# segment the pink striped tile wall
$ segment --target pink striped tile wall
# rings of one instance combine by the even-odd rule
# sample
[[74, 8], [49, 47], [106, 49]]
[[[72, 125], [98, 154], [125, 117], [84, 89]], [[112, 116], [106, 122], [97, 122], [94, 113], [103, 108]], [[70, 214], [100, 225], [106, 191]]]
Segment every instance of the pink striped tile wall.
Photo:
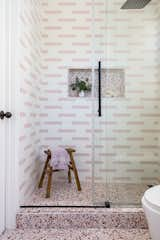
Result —
[[160, 111], [159, 106], [159, 101], [160, 79], [157, 74], [158, 68], [156, 58], [159, 56], [157, 50], [157, 28], [158, 24], [156, 7], [158, 1], [153, 1], [149, 6], [142, 10], [132, 10], [124, 11], [120, 10], [120, 4], [124, 1], [101, 1], [103, 4], [95, 9], [96, 15], [101, 17], [101, 21], [96, 21], [96, 42], [97, 46], [95, 54], [97, 58], [102, 49], [101, 58], [104, 66], [109, 66], [115, 68], [125, 68], [125, 80], [126, 90], [124, 99], [103, 99], [103, 119], [96, 121], [97, 131], [102, 127], [104, 131], [97, 135], [96, 157], [102, 164], [96, 163], [96, 173], [97, 181], [105, 181], [105, 180], [117, 182], [142, 183], [157, 183], [159, 175], [158, 169], [159, 161], [159, 115]]
[[40, 164], [39, 159], [40, 133], [39, 135], [40, 121], [39, 117], [40, 109], [40, 92], [41, 70], [41, 27], [41, 5], [40, 0], [30, 0], [24, 1], [21, 1], [21, 9], [19, 19], [20, 24], [19, 55], [19, 65], [20, 87], [20, 120], [19, 129], [20, 133], [19, 138], [19, 179], [20, 201], [21, 204], [33, 191], [37, 183], [37, 178], [39, 174], [39, 168]]
[[[157, 181], [158, 174], [157, 169], [159, 162], [159, 139], [160, 123], [159, 115], [160, 111], [159, 106], [160, 79], [158, 75], [159, 68], [156, 60], [158, 56], [157, 49], [157, 37], [158, 27], [156, 8], [156, 0], [144, 10], [137, 11], [123, 11], [119, 9], [123, 1], [108, 1], [100, 0], [95, 2], [95, 45], [96, 65], [99, 58], [101, 57], [104, 67], [124, 68], [126, 75], [126, 91], [124, 99], [103, 99], [103, 117], [96, 120], [95, 133], [96, 137], [95, 142], [96, 158], [95, 156], [96, 175], [98, 180], [102, 181], [106, 181], [106, 172], [109, 172], [108, 178], [117, 181], [125, 181], [125, 179], [130, 182], [144, 182]], [[41, 85], [43, 99], [41, 99], [41, 110], [43, 114], [40, 130], [42, 146], [72, 146], [77, 148], [76, 159], [81, 179], [86, 180], [91, 180], [91, 175], [92, 157], [91, 152], [92, 142], [91, 129], [92, 125], [91, 114], [91, 99], [74, 99], [68, 97], [68, 68], [90, 68], [92, 60], [92, 1], [80, 1], [56, 0], [52, 1], [42, 0], [42, 35], [43, 41], [42, 48], [43, 60], [42, 64], [43, 78]]]
[[42, 1], [43, 10], [42, 11], [42, 27], [43, 43], [42, 47], [43, 57], [43, 61], [42, 65], [46, 68], [43, 69], [43, 80], [46, 84], [42, 86], [42, 95], [47, 97], [48, 101], [41, 101], [41, 111], [48, 114], [42, 118], [41, 125], [41, 142], [42, 146], [48, 146], [52, 145], [65, 147], [66, 146], [71, 146], [77, 149], [76, 159], [81, 179], [91, 178], [91, 132], [87, 132], [91, 129], [91, 117], [87, 115], [91, 113], [91, 100], [74, 100], [68, 97], [68, 68], [77, 67], [91, 67], [91, 47], [92, 43], [91, 38], [91, 23], [90, 19], [92, 15], [92, 7], [88, 1], [59, 1]]
[[[157, 9], [157, 42], [156, 40], [157, 46], [157, 55], [156, 59], [157, 63], [157, 78], [159, 78], [160, 74], [160, 56], [159, 58], [160, 54], [160, 27], [159, 29], [160, 23], [160, 3], [158, 0]], [[158, 166], [159, 173], [158, 178], [159, 182], [160, 180], [160, 160], [158, 163], [159, 168]], [[160, 141], [158, 138], [157, 140], [160, 142]], [[158, 158], [158, 153], [157, 156]], [[157, 92], [158, 94], [158, 91]]]
[[[19, 68], [21, 81], [20, 137], [20, 157], [19, 161], [20, 169], [20, 190], [21, 200], [27, 198], [35, 187], [39, 170], [39, 147], [58, 146], [71, 146], [77, 149], [76, 160], [81, 180], [91, 180], [92, 156], [92, 104], [91, 99], [68, 98], [68, 68], [92, 68], [92, 0], [79, 1], [57, 0], [52, 1], [44, 0], [22, 1], [22, 7], [20, 19], [21, 31], [19, 42], [20, 46]], [[160, 50], [159, 42], [160, 34], [159, 26], [160, 18], [157, 8], [157, 1], [153, 0], [151, 4], [143, 10], [121, 11], [120, 7], [124, 1], [120, 0], [107, 1], [101, 0], [95, 0], [95, 67], [100, 57], [105, 68], [125, 68], [125, 82], [126, 88], [125, 97], [120, 99], [103, 99], [103, 118], [95, 118], [95, 173], [97, 181], [112, 180], [116, 182], [123, 182], [136, 183], [145, 182], [151, 184], [159, 179], [160, 158], [159, 154], [160, 112], [159, 104], [160, 96], [159, 58]], [[97, 106], [95, 106], [95, 114], [97, 117]]]

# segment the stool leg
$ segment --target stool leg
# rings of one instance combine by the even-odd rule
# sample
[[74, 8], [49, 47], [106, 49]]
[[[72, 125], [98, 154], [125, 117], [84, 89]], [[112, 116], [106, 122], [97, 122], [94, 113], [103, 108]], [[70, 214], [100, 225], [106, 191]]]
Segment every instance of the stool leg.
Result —
[[81, 191], [81, 185], [79, 179], [78, 173], [76, 168], [74, 169], [73, 167], [73, 170], [75, 177], [78, 191]]
[[68, 182], [71, 183], [71, 170], [69, 166], [68, 169]]
[[45, 165], [43, 169], [43, 170], [39, 183], [38, 188], [42, 188], [44, 179], [46, 173], [47, 167], [50, 159], [48, 156], [47, 159], [45, 163]]
[[72, 153], [70, 151], [69, 156], [70, 154], [70, 159], [71, 161], [74, 174], [77, 186], [78, 191], [81, 191], [81, 186], [79, 178], [78, 173], [74, 160]]
[[48, 181], [47, 185], [46, 198], [49, 198], [50, 196], [51, 188], [52, 178], [52, 174], [53, 170], [52, 167], [49, 167], [48, 174]]

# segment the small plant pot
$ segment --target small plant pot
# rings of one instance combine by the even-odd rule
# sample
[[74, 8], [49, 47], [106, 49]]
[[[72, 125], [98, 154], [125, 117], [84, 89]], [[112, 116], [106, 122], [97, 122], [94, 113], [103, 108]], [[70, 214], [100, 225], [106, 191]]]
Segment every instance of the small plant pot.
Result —
[[78, 97], [85, 97], [85, 92], [84, 91], [80, 91], [78, 95], [80, 96]]

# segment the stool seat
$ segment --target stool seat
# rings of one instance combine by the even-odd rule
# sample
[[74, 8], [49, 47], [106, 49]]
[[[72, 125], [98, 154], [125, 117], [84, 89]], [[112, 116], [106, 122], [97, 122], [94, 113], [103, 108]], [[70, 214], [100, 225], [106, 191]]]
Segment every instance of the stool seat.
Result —
[[[38, 187], [41, 188], [42, 188], [44, 179], [46, 174], [48, 175], [47, 189], [46, 192], [46, 198], [49, 198], [50, 196], [52, 180], [52, 176], [53, 172], [57, 172], [62, 170], [55, 169], [50, 165], [50, 161], [53, 153], [52, 153], [50, 149], [46, 150], [44, 152], [47, 156], [44, 167], [42, 173], [39, 183]], [[70, 184], [71, 182], [71, 170], [73, 171], [75, 178], [78, 191], [81, 191], [81, 186], [79, 178], [78, 173], [74, 159], [73, 154], [76, 150], [72, 148], [68, 148], [64, 149], [68, 152], [70, 158], [70, 162], [68, 166], [68, 180]]]
[[71, 148], [66, 148], [66, 151], [71, 152], [76, 152], [76, 150]]

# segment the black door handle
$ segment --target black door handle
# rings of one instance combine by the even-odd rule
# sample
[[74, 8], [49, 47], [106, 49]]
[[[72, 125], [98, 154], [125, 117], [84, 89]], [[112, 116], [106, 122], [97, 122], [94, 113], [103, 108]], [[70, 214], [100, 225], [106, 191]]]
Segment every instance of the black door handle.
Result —
[[4, 111], [0, 111], [0, 119], [3, 120], [5, 118], [3, 117], [10, 118], [12, 117], [12, 114], [9, 112], [4, 113]]
[[98, 66], [98, 114], [100, 118], [102, 115], [102, 110], [101, 95], [101, 61], [99, 61]]

